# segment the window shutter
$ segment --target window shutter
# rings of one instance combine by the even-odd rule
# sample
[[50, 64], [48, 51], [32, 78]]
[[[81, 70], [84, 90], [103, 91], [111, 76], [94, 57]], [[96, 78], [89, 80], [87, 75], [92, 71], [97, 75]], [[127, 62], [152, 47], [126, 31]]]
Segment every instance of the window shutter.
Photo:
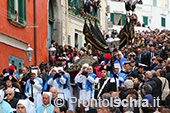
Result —
[[15, 20], [15, 0], [8, 0], [8, 18], [14, 20]]
[[161, 26], [164, 27], [166, 26], [165, 22], [165, 18], [163, 17], [161, 17]]
[[24, 0], [23, 0], [24, 2], [24, 10], [23, 8], [24, 12], [24, 22], [23, 23], [26, 27], [27, 23], [27, 12], [26, 14], [27, 10], [27, 3], [26, 2], [28, 1]]
[[18, 13], [19, 17], [19, 22], [23, 24], [24, 22], [24, 0], [18, 0], [18, 11], [19, 15]]
[[143, 19], [143, 23], [144, 21], [145, 25], [148, 25], [148, 17], [145, 17], [144, 15]]
[[110, 22], [111, 20], [114, 26], [114, 13], [110, 13]]
[[122, 24], [123, 26], [126, 22], [126, 14], [122, 14]]

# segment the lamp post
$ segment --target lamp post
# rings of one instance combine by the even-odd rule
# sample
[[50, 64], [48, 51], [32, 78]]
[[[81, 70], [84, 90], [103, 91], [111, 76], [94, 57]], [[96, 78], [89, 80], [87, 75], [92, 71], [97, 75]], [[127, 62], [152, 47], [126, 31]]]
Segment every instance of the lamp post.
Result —
[[49, 50], [50, 55], [52, 58], [52, 62], [54, 67], [54, 60], [56, 52], [56, 48], [55, 47], [54, 48], [52, 44]]
[[28, 44], [28, 48], [25, 50], [29, 61], [29, 66], [31, 66], [31, 62], [32, 58], [33, 50], [30, 46], [30, 44]]
[[[106, 42], [108, 46], [111, 51], [111, 55], [113, 58], [113, 50], [116, 46], [117, 51], [119, 49], [119, 45], [120, 39], [117, 37], [114, 38], [114, 39], [110, 37], [110, 38], [107, 39]], [[112, 63], [111, 62], [111, 64], [112, 64]]]
[[[29, 61], [29, 64], [30, 74], [31, 76], [31, 62], [32, 58], [33, 50], [30, 46], [30, 44], [28, 44], [28, 48], [25, 50]], [[33, 99], [33, 87], [31, 83], [31, 95]]]

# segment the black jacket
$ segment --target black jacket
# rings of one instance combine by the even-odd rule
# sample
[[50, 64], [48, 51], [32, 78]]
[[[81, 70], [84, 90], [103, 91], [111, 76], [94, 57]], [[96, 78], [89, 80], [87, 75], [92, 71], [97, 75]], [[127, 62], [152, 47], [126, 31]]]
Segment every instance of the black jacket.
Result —
[[[101, 93], [100, 96], [102, 96], [102, 94], [107, 93], [109, 93], [111, 91], [116, 91], [116, 79], [113, 83], [111, 80], [112, 79], [113, 81], [114, 78], [110, 78], [110, 80], [108, 80], [107, 84], [106, 84]], [[96, 84], [95, 85], [95, 96], [94, 96], [97, 100], [97, 96], [99, 92], [99, 91], [103, 85], [106, 79], [101, 78], [100, 80], [99, 78], [99, 82]], [[99, 86], [99, 87], [98, 88], [98, 86]]]
[[18, 99], [14, 97], [13, 99], [9, 101], [6, 99], [4, 100], [7, 102], [11, 105], [12, 108], [16, 109], [16, 106], [19, 100], [20, 99]]
[[166, 73], [166, 77], [169, 83], [169, 88], [170, 86], [170, 72], [168, 73]]

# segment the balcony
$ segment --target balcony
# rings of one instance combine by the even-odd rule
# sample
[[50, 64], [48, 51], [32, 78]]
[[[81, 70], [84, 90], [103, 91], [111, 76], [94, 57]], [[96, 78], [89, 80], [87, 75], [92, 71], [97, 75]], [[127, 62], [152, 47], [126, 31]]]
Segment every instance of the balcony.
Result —
[[97, 17], [93, 8], [91, 8], [91, 13], [85, 13], [84, 11], [84, 7], [83, 9], [84, 4], [82, 0], [73, 0], [71, 1], [73, 2], [69, 1], [68, 5], [69, 4], [68, 10], [70, 14], [76, 15], [77, 17], [82, 18], [86, 17], [87, 19], [90, 18], [91, 18], [92, 21], [95, 22], [95, 19], [99, 24], [100, 22], [100, 7], [98, 10], [97, 15]]

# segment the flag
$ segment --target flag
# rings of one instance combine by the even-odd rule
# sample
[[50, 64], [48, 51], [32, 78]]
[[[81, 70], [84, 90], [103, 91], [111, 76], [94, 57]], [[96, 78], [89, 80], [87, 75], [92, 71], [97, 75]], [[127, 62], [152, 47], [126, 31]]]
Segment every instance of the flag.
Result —
[[128, 27], [128, 22], [126, 22], [123, 28], [118, 35], [119, 39], [120, 37], [119, 49], [120, 49], [126, 45], [129, 37], [128, 32], [129, 32]]
[[91, 23], [90, 21], [90, 27], [91, 25], [90, 29], [86, 22], [85, 20], [84, 28], [83, 29], [83, 33], [85, 36], [85, 40], [91, 44], [92, 46], [101, 51], [106, 53], [110, 53], [110, 51], [108, 45], [103, 44], [99, 39], [99, 35], [97, 31], [95, 29]]
[[108, 45], [107, 44], [101, 31], [98, 26], [96, 20], [95, 23], [95, 27], [97, 34], [98, 32], [98, 37], [99, 41], [103, 43], [104, 45]]
[[118, 35], [118, 36], [120, 39], [119, 49], [120, 49], [125, 46], [128, 42], [129, 41], [133, 39], [135, 35], [133, 21], [133, 19], [131, 19], [130, 22], [125, 21], [127, 22], [126, 23], [123, 28]]

